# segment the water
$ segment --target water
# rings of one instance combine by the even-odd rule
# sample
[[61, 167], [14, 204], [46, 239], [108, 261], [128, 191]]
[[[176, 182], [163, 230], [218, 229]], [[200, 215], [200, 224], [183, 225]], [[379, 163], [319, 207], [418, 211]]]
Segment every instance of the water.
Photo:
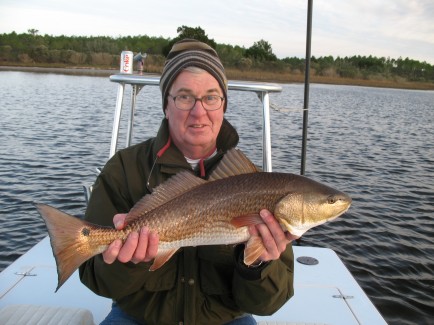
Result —
[[[429, 324], [434, 316], [434, 144], [434, 92], [323, 85], [312, 85], [311, 90], [306, 175], [348, 192], [353, 197], [353, 205], [345, 216], [336, 221], [311, 230], [303, 238], [303, 245], [330, 247], [337, 252], [379, 310], [390, 324]], [[2, 224], [0, 231], [0, 271], [46, 235], [45, 227], [32, 202], [41, 202], [53, 205], [73, 214], [82, 215], [85, 207], [82, 185], [91, 184], [95, 177], [95, 168], [103, 166], [108, 154], [117, 84], [109, 83], [108, 78], [13, 72], [0, 72], [0, 220]], [[299, 173], [300, 165], [303, 85], [283, 85], [284, 91], [271, 97], [272, 102], [281, 108], [271, 112], [272, 127], [273, 170]], [[255, 95], [250, 93], [230, 92], [227, 117], [238, 129], [241, 139], [240, 146], [256, 163], [261, 164], [260, 151], [262, 139], [257, 133], [261, 128], [259, 103]], [[153, 135], [157, 129], [162, 115], [158, 87], [146, 87], [139, 96], [135, 142]]]

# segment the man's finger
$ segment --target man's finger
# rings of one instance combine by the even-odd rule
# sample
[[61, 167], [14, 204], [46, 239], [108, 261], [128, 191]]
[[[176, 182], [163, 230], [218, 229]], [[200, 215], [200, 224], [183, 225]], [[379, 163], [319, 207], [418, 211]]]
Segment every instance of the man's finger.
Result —
[[118, 259], [119, 261], [124, 263], [128, 262], [132, 259], [133, 255], [134, 254], [138, 244], [139, 238], [139, 234], [134, 231], [129, 234], [129, 235], [123, 246], [121, 248], [119, 252]]
[[271, 235], [272, 236], [276, 246], [279, 253], [283, 252], [285, 250], [288, 243], [288, 239], [286, 237], [284, 232], [283, 231], [281, 226], [277, 220], [271, 213], [271, 212], [265, 209], [264, 209], [260, 211], [260, 215], [263, 220], [268, 228]]
[[148, 248], [147, 253], [145, 259], [146, 262], [150, 261], [153, 259], [154, 259], [158, 252], [159, 237], [157, 233], [155, 232], [150, 232], [148, 242]]
[[119, 230], [124, 228], [125, 224], [125, 221], [127, 214], [116, 214], [113, 218], [113, 223], [115, 227], [115, 228]]
[[111, 243], [105, 252], [102, 254], [104, 262], [108, 264], [112, 264], [116, 259], [118, 255], [122, 245], [122, 241], [119, 239]]
[[149, 237], [149, 228], [147, 227], [143, 227], [140, 231], [137, 247], [134, 253], [132, 260], [132, 262], [137, 263], [144, 261], [145, 258], [147, 254]]

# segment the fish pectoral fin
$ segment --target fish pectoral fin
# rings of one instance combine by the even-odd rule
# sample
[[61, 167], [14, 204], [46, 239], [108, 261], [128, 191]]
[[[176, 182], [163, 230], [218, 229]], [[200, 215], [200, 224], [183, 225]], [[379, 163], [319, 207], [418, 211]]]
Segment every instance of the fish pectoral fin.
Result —
[[161, 250], [162, 251], [159, 250], [157, 255], [155, 258], [153, 263], [149, 269], [149, 271], [154, 271], [161, 267], [162, 266], [177, 252], [178, 248], [173, 248], [175, 249]]
[[249, 265], [253, 264], [260, 256], [265, 250], [261, 237], [257, 236], [253, 236], [248, 240], [244, 253], [244, 264]]
[[263, 224], [264, 222], [260, 216], [259, 213], [251, 213], [253, 214], [248, 214], [235, 217], [230, 221], [231, 224], [237, 228], [248, 226], [252, 225]]

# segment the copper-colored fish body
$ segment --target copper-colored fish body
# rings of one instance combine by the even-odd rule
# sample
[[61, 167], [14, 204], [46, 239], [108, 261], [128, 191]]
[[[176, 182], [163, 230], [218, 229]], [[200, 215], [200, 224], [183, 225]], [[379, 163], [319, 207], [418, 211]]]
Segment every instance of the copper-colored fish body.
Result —
[[158, 253], [150, 270], [159, 269], [179, 248], [189, 246], [232, 244], [246, 242], [245, 263], [250, 265], [260, 256], [264, 248], [259, 237], [251, 239], [247, 226], [263, 222], [258, 213], [264, 208], [271, 211], [279, 221], [284, 229], [299, 237], [309, 229], [345, 213], [352, 201], [346, 194], [302, 176], [283, 173], [261, 173], [239, 150], [231, 150], [224, 157], [208, 181], [199, 178], [188, 172], [181, 172], [156, 188], [151, 195], [147, 195], [135, 205], [127, 215], [127, 226], [121, 230], [94, 225], [69, 215], [46, 205], [38, 204], [37, 207], [46, 223], [58, 269], [58, 289], [77, 268], [86, 260], [102, 252], [116, 239], [125, 240], [131, 231], [139, 231], [144, 226], [158, 233], [159, 237]]

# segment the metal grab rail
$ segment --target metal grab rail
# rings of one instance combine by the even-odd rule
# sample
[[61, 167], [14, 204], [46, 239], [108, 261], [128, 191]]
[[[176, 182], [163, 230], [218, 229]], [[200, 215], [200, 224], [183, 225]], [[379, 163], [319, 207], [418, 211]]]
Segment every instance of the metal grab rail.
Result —
[[[123, 105], [125, 85], [129, 84], [133, 87], [129, 116], [126, 140], [126, 146], [130, 146], [133, 132], [136, 98], [141, 89], [145, 86], [159, 86], [160, 77], [156, 76], [150, 76], [126, 74], [117, 74], [110, 76], [110, 81], [115, 82], [119, 84], [115, 109], [113, 125], [109, 159], [115, 154], [118, 142], [121, 114]], [[258, 96], [262, 103], [262, 111], [263, 121], [262, 125], [263, 135], [263, 164], [262, 169], [268, 172], [272, 172], [271, 147], [270, 107], [269, 93], [282, 91], [282, 87], [278, 84], [241, 81], [228, 81], [228, 90], [255, 92]]]

